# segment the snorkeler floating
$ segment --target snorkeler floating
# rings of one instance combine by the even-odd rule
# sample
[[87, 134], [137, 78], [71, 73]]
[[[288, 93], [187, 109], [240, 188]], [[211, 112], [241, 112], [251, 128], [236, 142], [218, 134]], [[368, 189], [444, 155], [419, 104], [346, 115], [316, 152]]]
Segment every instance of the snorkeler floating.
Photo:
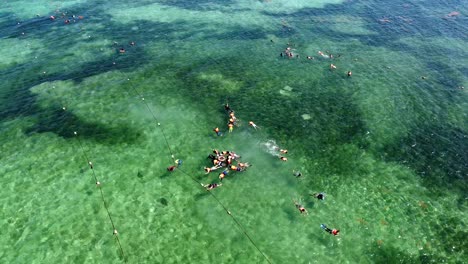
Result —
[[293, 174], [296, 178], [300, 178], [302, 175], [303, 174], [299, 171], [297, 171], [293, 170]]
[[253, 121], [249, 121], [249, 125], [253, 127], [253, 128], [257, 130], [257, 128], [259, 128]]
[[326, 193], [315, 193], [310, 195], [313, 196], [319, 200], [324, 200], [326, 195], [324, 194]]
[[303, 206], [299, 203], [297, 201], [293, 200], [295, 207], [299, 210], [301, 214], [303, 214], [307, 215], [308, 213], [304, 206]]
[[222, 136], [222, 131], [221, 133], [218, 127], [217, 127], [214, 129], [213, 130], [216, 134], [218, 136]]
[[219, 183], [213, 183], [209, 184], [200, 184], [205, 188], [206, 188], [207, 191], [211, 190], [220, 186], [222, 186], [222, 184], [221, 183], [217, 184]]
[[322, 224], [320, 225], [322, 229], [331, 234], [335, 236], [339, 235], [340, 230], [336, 229], [332, 229], [328, 228], [325, 224]]

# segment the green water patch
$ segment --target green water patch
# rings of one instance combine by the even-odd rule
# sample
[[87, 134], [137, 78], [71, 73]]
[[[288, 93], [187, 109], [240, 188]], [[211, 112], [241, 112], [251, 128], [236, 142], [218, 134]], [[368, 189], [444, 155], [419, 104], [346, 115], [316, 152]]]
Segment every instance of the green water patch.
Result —
[[[261, 263], [264, 259], [218, 202], [197, 183], [219, 182], [217, 173], [204, 174], [203, 167], [211, 165], [206, 157], [214, 148], [235, 151], [253, 166], [243, 173], [231, 172], [213, 193], [242, 225], [258, 246], [274, 263], [399, 262], [463, 261], [466, 257], [464, 240], [466, 223], [465, 182], [466, 160], [459, 149], [466, 145], [465, 98], [463, 92], [445, 89], [446, 84], [464, 83], [462, 64], [460, 42], [436, 52], [427, 45], [424, 49], [441, 63], [440, 67], [428, 67], [430, 60], [420, 55], [410, 33], [403, 41], [395, 31], [399, 28], [374, 19], [393, 9], [377, 9], [377, 14], [366, 14], [379, 3], [354, 3], [323, 8], [302, 8], [290, 13], [296, 1], [271, 14], [256, 8], [270, 3], [256, 2], [226, 22], [247, 18], [228, 28], [219, 26], [230, 7], [217, 11], [216, 3], [186, 4], [174, 0], [163, 5], [140, 3], [131, 4], [129, 19], [117, 19], [125, 5], [112, 9], [110, 21], [101, 18], [110, 3], [100, 3], [90, 10], [91, 17], [76, 24], [59, 26], [52, 24], [45, 30], [29, 27], [23, 40], [30, 38], [41, 43], [58, 33], [57, 45], [44, 47], [39, 62], [23, 65], [30, 52], [5, 68], [6, 80], [2, 85], [2, 122], [0, 126], [2, 147], [1, 183], [4, 187], [1, 228], [7, 232], [0, 243], [7, 246], [1, 256], [8, 262], [35, 260], [43, 262], [119, 262], [120, 256], [99, 193], [83, 152], [93, 163], [118, 231], [128, 262]], [[348, 34], [335, 28], [350, 19], [342, 12], [362, 15], [357, 24], [361, 27]], [[223, 106], [228, 101], [240, 121], [232, 133], [227, 133], [227, 116]], [[279, 161], [277, 151], [266, 147], [270, 141], [289, 150], [287, 162]], [[341, 230], [341, 235], [335, 238], [319, 228], [322, 223]], [[289, 45], [300, 58], [287, 59], [278, 55]], [[165, 168], [174, 164], [171, 154], [185, 162], [172, 173]], [[301, 201], [310, 214], [302, 215], [294, 206], [293, 200]], [[332, 60], [316, 56], [318, 50], [339, 55]], [[327, 198], [321, 202], [309, 194], [325, 191]], [[458, 52], [446, 62], [440, 55], [447, 50]], [[212, 130], [218, 126], [225, 134], [217, 137]], [[251, 119], [260, 127], [256, 130], [247, 124]], [[304, 176], [295, 178], [292, 170], [300, 170]], [[444, 81], [444, 75], [455, 76], [453, 82]], [[326, 25], [326, 16], [330, 16], [335, 25]], [[165, 22], [155, 21], [154, 14], [161, 15]], [[233, 11], [245, 2], [233, 2]], [[283, 26], [280, 16], [287, 16], [287, 25]], [[307, 21], [324, 21], [311, 27]], [[346, 70], [353, 70], [353, 77], [346, 77]], [[307, 55], [314, 55], [317, 60], [306, 60]], [[438, 33], [439, 37], [447, 37], [450, 33]], [[433, 74], [438, 68], [445, 74]], [[329, 70], [332, 62], [338, 69]], [[395, 13], [389, 20], [399, 19]], [[173, 17], [163, 11], [178, 14]]]
[[388, 145], [385, 150], [390, 160], [397, 160], [400, 162], [407, 163], [432, 186], [446, 186], [452, 189], [459, 189], [461, 193], [466, 193], [466, 186], [463, 184], [465, 171], [468, 171], [466, 155], [456, 152], [458, 148], [464, 148], [468, 147], [468, 141], [465, 133], [461, 130], [453, 127], [445, 126], [441, 127], [428, 125], [423, 127], [419, 127], [409, 132], [408, 136], [403, 138], [392, 145]]
[[[94, 258], [100, 256], [109, 257], [113, 255], [113, 249], [108, 246], [113, 244], [112, 239], [98, 239], [99, 243], [106, 245], [100, 250], [86, 247], [92, 238], [92, 232], [102, 232], [102, 226], [90, 224], [94, 222], [100, 211], [101, 205], [95, 201], [98, 196], [91, 197], [86, 193], [84, 187], [87, 181], [82, 181], [83, 175], [79, 169], [80, 165], [64, 168], [70, 165], [69, 160], [75, 158], [75, 151], [61, 139], [57, 138], [51, 134], [43, 134], [39, 136], [22, 136], [21, 129], [27, 122], [10, 122], [7, 127], [9, 132], [2, 134], [13, 140], [3, 146], [4, 154], [2, 161], [9, 165], [2, 168], [2, 185], [10, 192], [3, 192], [2, 199], [10, 205], [1, 210], [6, 214], [2, 226], [6, 231], [6, 235], [2, 237], [2, 244], [10, 245], [8, 252], [3, 258], [9, 262], [17, 261], [22, 262], [31, 256], [53, 262], [63, 258], [72, 261]], [[20, 140], [22, 144], [21, 149], [14, 145], [15, 140]], [[24, 155], [29, 158], [19, 158]], [[82, 167], [86, 168], [85, 162]]]
[[[41, 47], [41, 43], [37, 41], [32, 40], [30, 41], [26, 40], [14, 39], [2, 39], [0, 45], [2, 50], [0, 52], [5, 55], [2, 57], [2, 61], [0, 65], [0, 70], [4, 70], [19, 64], [23, 64], [27, 62], [32, 56], [31, 55], [35, 53]], [[7, 55], [12, 55], [8, 58]]]

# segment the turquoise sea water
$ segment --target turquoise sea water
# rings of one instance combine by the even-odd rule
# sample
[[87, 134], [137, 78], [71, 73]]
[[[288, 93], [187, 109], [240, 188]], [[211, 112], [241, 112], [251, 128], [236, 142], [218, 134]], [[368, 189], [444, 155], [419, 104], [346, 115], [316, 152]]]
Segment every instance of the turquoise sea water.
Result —
[[[451, 263], [467, 262], [468, 93], [468, 33], [467, 6], [465, 1], [377, 1], [329, 0], [313, 1], [181, 0], [141, 1], [4, 1], [0, 8], [0, 171], [1, 197], [0, 226], [0, 263]], [[199, 183], [219, 182], [217, 171], [205, 176], [203, 168], [210, 165], [207, 155], [214, 149], [234, 151], [252, 165], [246, 172], [230, 173], [219, 187], [208, 193]], [[240, 124], [231, 133], [227, 133], [226, 101], [234, 109]], [[272, 142], [288, 150], [288, 162], [281, 162], [267, 144]], [[335, 237], [321, 230], [320, 223], [340, 230], [340, 235]], [[300, 57], [288, 59], [279, 55], [289, 46]], [[184, 164], [171, 173], [165, 169], [173, 163], [172, 155]], [[309, 213], [302, 216], [292, 201], [300, 201]], [[325, 191], [327, 198], [320, 202], [309, 194]], [[103, 196], [119, 236], [114, 231], [102, 199]], [[212, 130], [218, 126], [225, 134], [218, 138]], [[296, 180], [291, 171], [300, 170], [304, 176]], [[321, 57], [317, 51], [335, 55], [333, 59]], [[258, 131], [247, 125], [253, 120], [259, 127]], [[102, 183], [97, 188], [94, 176]]]

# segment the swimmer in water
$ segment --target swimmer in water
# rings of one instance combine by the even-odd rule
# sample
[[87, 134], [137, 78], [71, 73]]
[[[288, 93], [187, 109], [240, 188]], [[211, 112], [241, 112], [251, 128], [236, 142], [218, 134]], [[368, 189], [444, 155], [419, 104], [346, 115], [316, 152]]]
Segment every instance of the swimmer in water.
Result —
[[330, 64], [330, 69], [333, 70], [337, 68], [334, 64]]
[[210, 183], [212, 184], [205, 184], [207, 185], [201, 184], [207, 191], [208, 189], [208, 191], [218, 187], [223, 185], [220, 182], [219, 184], [215, 183]]
[[251, 126], [255, 129], [259, 128], [258, 127], [254, 122], [250, 121], [249, 122], [250, 127]]
[[219, 178], [221, 182], [223, 180], [226, 175], [227, 177], [228, 171], [229, 170], [224, 170], [223, 172], [219, 174]]
[[238, 166], [243, 169], [245, 169], [251, 166], [250, 165], [248, 162], [246, 162], [244, 163], [238, 162]]
[[348, 71], [347, 74], [348, 77], [351, 77], [352, 76], [352, 72], [350, 71]]
[[302, 173], [299, 171], [297, 171], [293, 170], [293, 175], [297, 178], [298, 178], [302, 176]]
[[318, 51], [318, 54], [325, 58], [329, 58], [329, 56], [320, 51]]
[[212, 171], [219, 169], [221, 167], [218, 165], [216, 165], [212, 167], [206, 167], [204, 168], [205, 172], [205, 174], [208, 174]]
[[304, 208], [306, 207], [304, 207], [296, 201], [293, 201], [295, 206], [300, 212], [301, 214], [305, 214], [307, 215], [308, 213], [306, 209]]
[[233, 112], [228, 103], [227, 102], [224, 106], [225, 110], [230, 113]]
[[171, 166], [166, 169], [171, 172], [175, 170], [176, 168], [176, 166]]
[[222, 134], [217, 126], [213, 131], [218, 135], [216, 136], [222, 136]]
[[313, 193], [315, 194], [311, 194], [311, 195], [320, 200], [324, 200], [326, 195], [324, 194], [326, 193]]
[[234, 127], [233, 123], [229, 123], [228, 125], [229, 131], [230, 134], [232, 132]]
[[233, 124], [237, 119], [234, 114], [234, 112], [230, 112], [229, 116], [231, 117], [229, 118], [233, 120]]
[[287, 154], [288, 152], [288, 150], [284, 149], [280, 149], [280, 152], [283, 154]]
[[288, 159], [286, 157], [280, 156], [279, 159], [286, 162]]
[[320, 225], [322, 229], [331, 234], [335, 236], [337, 236], [339, 234], [340, 230], [336, 229], [331, 229], [326, 226], [327, 225], [322, 224]]

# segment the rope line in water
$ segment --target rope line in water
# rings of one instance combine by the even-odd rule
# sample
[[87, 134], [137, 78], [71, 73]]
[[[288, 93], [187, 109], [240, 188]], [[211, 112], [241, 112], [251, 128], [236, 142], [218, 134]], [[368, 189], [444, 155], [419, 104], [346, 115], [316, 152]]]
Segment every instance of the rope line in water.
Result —
[[[134, 86], [129, 82], [132, 88], [142, 100], [148, 110], [159, 127], [160, 125], [158, 124], [160, 124], [154, 113], [151, 109], [148, 104], [144, 99], [144, 98]], [[161, 131], [165, 141], [168, 149], [171, 155], [172, 160], [175, 161], [175, 158], [166, 136], [166, 135], [161, 127]], [[128, 79], [127, 77], [127, 81], [130, 81], [129, 77]]]
[[[210, 191], [208, 191], [210, 194], [232, 219], [236, 224], [240, 230], [247, 238], [250, 242], [256, 249], [264, 258], [268, 263], [273, 264], [269, 259], [257, 245], [253, 240], [246, 230], [236, 218], [232, 214], [222, 202]], [[171, 155], [172, 160], [175, 161], [175, 158], [172, 149], [171, 149], [164, 130], [160, 125], [159, 121], [154, 113], [151, 109], [148, 104], [144, 99], [140, 92], [134, 87], [129, 78], [126, 78], [132, 88], [141, 99], [151, 114], [154, 120], [158, 125], [162, 134], [168, 149]], [[198, 184], [202, 185], [202, 183], [188, 173], [183, 170], [179, 168], [178, 170], [189, 177]]]
[[101, 197], [101, 199], [107, 213], [107, 215], [111, 223], [113, 229], [113, 233], [116, 239], [117, 243], [118, 244], [121, 256], [125, 263], [127, 262], [125, 256], [115, 225], [110, 213], [110, 211], [106, 202], [103, 191], [102, 186], [100, 186], [100, 182], [97, 177], [95, 172], [93, 163], [92, 163], [88, 157], [87, 153], [79, 137], [77, 132], [73, 132], [76, 137], [83, 154], [91, 170], [96, 183], [100, 191]]
[[[94, 166], [89, 157], [76, 131], [73, 132], [77, 139], [79, 147], [81, 150], [86, 161], [92, 172], [95, 182], [98, 187], [100, 191], [100, 196], [108, 217], [112, 226], [113, 231], [113, 235], [115, 236], [121, 256], [124, 262], [127, 263], [127, 259], [126, 259], [124, 251], [119, 238], [118, 233], [113, 220], [105, 198], [104, 197], [104, 193], [100, 182], [98, 178], [94, 169]], [[62, 109], [63, 111], [67, 111], [65, 104], [61, 104], [63, 105]]]
[[[118, 245], [119, 251], [124, 263], [127, 263], [127, 260], [116, 228], [113, 220], [107, 203], [104, 194], [103, 189], [94, 169], [93, 165], [89, 158], [89, 156], [80, 139], [77, 132], [73, 132], [77, 139], [79, 147], [92, 172], [95, 182], [98, 187], [100, 191], [100, 196], [113, 230], [113, 234]], [[66, 112], [66, 108], [65, 104], [62, 104], [62, 109]], [[57, 10], [61, 7], [62, 3], [57, 4]], [[73, 78], [69, 79], [73, 79], [82, 78], [80, 76]], [[55, 80], [43, 80], [50, 82]], [[44, 70], [43, 74], [47, 73]], [[21, 83], [28, 83], [25, 81]], [[21, 19], [16, 19], [19, 21]]]

